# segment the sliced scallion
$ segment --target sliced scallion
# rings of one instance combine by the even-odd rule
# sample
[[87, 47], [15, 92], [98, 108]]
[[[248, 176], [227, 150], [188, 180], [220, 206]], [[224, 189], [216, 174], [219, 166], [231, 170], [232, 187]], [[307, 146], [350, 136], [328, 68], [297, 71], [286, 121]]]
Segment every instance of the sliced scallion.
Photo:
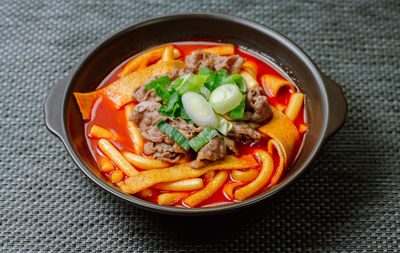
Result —
[[209, 75], [213, 73], [214, 73], [216, 72], [208, 68], [204, 67], [200, 67], [199, 72], [199, 74], [204, 75]]
[[215, 129], [211, 127], [207, 127], [200, 133], [195, 137], [190, 140], [189, 143], [190, 147], [196, 152], [202, 147], [206, 144], [213, 138], [218, 135], [218, 133]]
[[180, 117], [187, 121], [189, 124], [193, 124], [194, 126], [194, 122], [191, 119], [190, 117], [186, 112], [182, 104], [180, 104], [179, 112]]
[[244, 93], [247, 91], [247, 86], [245, 81], [243, 77], [239, 74], [233, 74], [233, 75], [226, 77], [223, 81], [224, 84], [236, 84], [241, 92]]
[[192, 92], [200, 93], [200, 86], [201, 88], [206, 80], [207, 80], [208, 76], [206, 75], [202, 75], [198, 74], [192, 76], [181, 84], [180, 86], [175, 89], [182, 95], [187, 92], [191, 91]]
[[203, 86], [201, 87], [200, 88], [200, 94], [204, 96], [204, 98], [208, 100], [211, 93], [209, 89]]
[[149, 83], [145, 86], [146, 90], [148, 91], [154, 88], [158, 85], [163, 86], [161, 87], [165, 87], [166, 85], [171, 83], [169, 76], [166, 75], [166, 76], [161, 77]]
[[201, 95], [197, 93], [191, 92], [186, 92], [182, 97], [182, 103], [185, 111], [190, 118], [195, 123], [200, 126], [208, 127], [208, 126], [216, 128], [218, 125], [218, 121], [216, 115], [208, 101]]
[[208, 75], [208, 77], [204, 84], [204, 87], [208, 88], [211, 92], [211, 88], [214, 82], [216, 74], [216, 72], [208, 68], [202, 67], [199, 70], [199, 74], [204, 75]]
[[191, 76], [190, 74], [187, 74], [185, 75], [180, 78], [175, 79], [167, 89], [168, 89], [168, 91], [178, 90]]
[[209, 98], [209, 101], [215, 112], [216, 112], [221, 115], [226, 113], [237, 107], [240, 103], [242, 98], [242, 94], [236, 84], [226, 84], [224, 85], [219, 87], [212, 92]]
[[161, 115], [169, 117], [175, 118], [180, 115], [176, 115], [179, 114], [179, 105], [180, 97], [178, 93], [177, 92], [173, 92], [169, 99], [168, 103], [166, 105], [162, 105], [158, 111]]
[[224, 69], [220, 69], [218, 74], [217, 72], [214, 79], [214, 80], [211, 86], [211, 91], [212, 91], [219, 87], [223, 85], [223, 80], [228, 76], [228, 72]]
[[230, 112], [230, 118], [236, 120], [242, 120], [244, 116], [245, 106], [246, 94], [242, 95], [242, 98], [239, 105]]
[[226, 136], [231, 129], [232, 127], [232, 123], [229, 121], [220, 116], [217, 116], [219, 122], [218, 123], [218, 127], [216, 129], [222, 134]]
[[159, 122], [158, 121], [157, 126], [158, 128], [167, 135], [173, 140], [180, 145], [183, 149], [187, 150], [190, 148], [189, 141], [176, 129], [169, 124], [163, 120]]
[[168, 104], [171, 98], [171, 95], [166, 88], [165, 88], [159, 84], [158, 84], [154, 87], [155, 93], [155, 94], [161, 98], [166, 104]]

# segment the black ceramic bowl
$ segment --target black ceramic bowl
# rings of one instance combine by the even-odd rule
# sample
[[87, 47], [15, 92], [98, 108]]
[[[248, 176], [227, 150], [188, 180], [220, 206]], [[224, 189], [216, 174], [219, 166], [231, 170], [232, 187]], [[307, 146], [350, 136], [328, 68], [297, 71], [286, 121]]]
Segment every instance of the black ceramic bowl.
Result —
[[[94, 182], [108, 192], [137, 206], [154, 211], [170, 214], [190, 214], [195, 215], [220, 213], [246, 207], [266, 199], [286, 187], [302, 173], [316, 156], [326, 139], [337, 131], [344, 123], [347, 110], [347, 106], [342, 90], [338, 85], [323, 74], [303, 51], [283, 35], [269, 28], [245, 19], [231, 16], [216, 14], [181, 14], [154, 18], [136, 23], [112, 35], [103, 41], [87, 54], [69, 75], [52, 87], [44, 105], [46, 124], [49, 130], [60, 138], [74, 161], [83, 172]], [[302, 151], [290, 170], [280, 182], [266, 192], [242, 202], [224, 206], [209, 208], [197, 208], [189, 209], [161, 206], [123, 193], [100, 174], [85, 141], [82, 118], [73, 96], [72, 92], [85, 92], [92, 91], [114, 68], [133, 55], [144, 50], [164, 43], [191, 40], [221, 41], [238, 45], [267, 56], [279, 64], [284, 69], [290, 70], [290, 76], [297, 82], [307, 98], [307, 108], [309, 116], [309, 130], [304, 142]]]

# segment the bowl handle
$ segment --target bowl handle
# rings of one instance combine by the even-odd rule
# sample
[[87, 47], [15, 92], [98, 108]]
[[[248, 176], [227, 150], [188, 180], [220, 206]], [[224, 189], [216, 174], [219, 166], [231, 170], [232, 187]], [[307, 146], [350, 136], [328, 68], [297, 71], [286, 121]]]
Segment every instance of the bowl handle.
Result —
[[329, 116], [327, 129], [325, 137], [329, 137], [338, 131], [343, 125], [345, 121], [347, 114], [347, 103], [343, 92], [341, 88], [337, 83], [326, 76], [326, 75], [322, 74], [323, 79], [327, 92], [328, 100]]
[[66, 76], [51, 87], [50, 91], [45, 101], [44, 105], [45, 123], [47, 127], [51, 132], [57, 136], [62, 139], [63, 137], [63, 129], [62, 125], [63, 119], [63, 101], [64, 101], [63, 97], [67, 88], [67, 81], [69, 80], [69, 76]]

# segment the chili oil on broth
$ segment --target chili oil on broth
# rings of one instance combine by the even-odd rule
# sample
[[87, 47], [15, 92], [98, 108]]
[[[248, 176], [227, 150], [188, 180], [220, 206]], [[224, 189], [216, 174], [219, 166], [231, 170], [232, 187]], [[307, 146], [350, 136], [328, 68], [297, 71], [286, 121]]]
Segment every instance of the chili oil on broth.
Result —
[[[98, 164], [101, 157], [105, 156], [98, 147], [98, 138], [90, 137], [89, 130], [94, 124], [110, 130], [117, 134], [119, 138], [109, 141], [118, 148], [120, 152], [126, 151], [133, 152], [133, 142], [128, 131], [127, 126], [128, 120], [125, 114], [125, 109], [126, 105], [121, 108], [117, 109], [109, 98], [102, 96], [95, 103], [92, 109], [91, 119], [84, 123], [86, 141], [93, 158]], [[235, 46], [235, 53], [246, 59], [255, 62], [258, 68], [257, 80], [261, 87], [265, 88], [262, 83], [261, 77], [266, 74], [274, 75], [294, 83], [285, 72], [279, 69], [277, 65], [271, 60], [247, 49], [242, 48]], [[182, 55], [176, 59], [184, 60], [184, 57], [199, 49], [203, 49], [215, 46], [228, 45], [226, 44], [211, 42], [178, 42], [161, 45], [148, 50], [168, 45], [172, 45], [180, 51]], [[217, 190], [217, 192], [197, 206], [198, 208], [205, 207], [212, 207], [226, 205], [237, 202], [237, 200], [232, 200], [224, 194], [223, 189], [225, 185], [235, 181], [229, 171], [229, 176], [224, 185]], [[261, 141], [248, 144], [238, 144], [238, 148], [240, 155], [249, 154], [253, 154], [258, 148], [267, 151], [267, 145], [269, 138], [265, 137]], [[97, 89], [105, 87], [121, 77], [121, 70], [130, 60], [146, 52], [147, 50], [133, 56], [115, 68], [101, 83]], [[266, 94], [268, 101], [271, 106], [275, 106], [279, 104], [287, 105], [291, 94], [290, 90], [284, 86], [279, 92], [277, 97], [273, 98]], [[307, 118], [303, 102], [301, 110], [294, 122], [297, 128], [302, 124], [307, 124]], [[158, 204], [157, 199], [158, 195], [167, 192], [162, 190], [152, 189], [154, 195], [145, 200]], [[274, 163], [274, 171], [269, 181], [276, 172], [279, 164], [279, 157], [275, 151], [272, 155]], [[300, 134], [300, 140], [296, 147], [297, 155], [300, 153], [302, 144], [304, 141], [304, 134]], [[271, 187], [270, 182], [266, 182], [263, 188], [252, 196], [258, 195], [266, 191]], [[171, 206], [180, 207], [187, 207], [182, 200], [181, 200]], [[280, 179], [282, 179], [290, 166], [287, 167]], [[109, 173], [102, 173], [108, 178], [110, 178]], [[203, 178], [205, 186], [210, 179], [207, 181]], [[250, 183], [251, 181], [240, 186], [242, 187]], [[301, 90], [295, 85], [297, 92]], [[196, 190], [189, 193], [194, 193], [199, 190]], [[260, 170], [261, 165], [256, 168]], [[142, 171], [139, 167], [137, 171]]]

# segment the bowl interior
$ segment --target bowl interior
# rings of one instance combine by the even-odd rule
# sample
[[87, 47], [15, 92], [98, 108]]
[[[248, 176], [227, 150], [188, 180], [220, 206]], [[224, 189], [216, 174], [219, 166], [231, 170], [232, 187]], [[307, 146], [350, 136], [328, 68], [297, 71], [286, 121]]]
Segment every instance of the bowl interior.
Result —
[[[94, 90], [111, 71], [129, 57], [146, 49], [166, 43], [180, 41], [196, 41], [200, 40], [231, 43], [259, 53], [268, 57], [280, 65], [282, 70], [286, 72], [300, 87], [306, 95], [308, 112], [309, 130], [303, 144], [302, 151], [293, 165], [291, 169], [275, 188], [244, 202], [253, 203], [272, 194], [294, 179], [306, 166], [319, 148], [324, 135], [327, 111], [325, 90], [320, 79], [319, 73], [312, 63], [299, 49], [281, 35], [269, 29], [246, 20], [226, 16], [204, 15], [176, 15], [178, 16], [163, 17], [137, 24], [114, 35], [101, 43], [99, 47], [92, 51], [78, 67], [73, 77], [65, 98], [64, 124], [65, 124], [67, 137], [76, 154], [87, 168], [108, 184], [114, 187], [98, 171], [97, 166], [86, 144], [82, 119], [74, 98], [71, 92], [86, 92]], [[127, 195], [125, 197], [139, 203], [145, 202], [134, 197]], [[223, 207], [224, 209], [243, 204], [239, 203]]]

